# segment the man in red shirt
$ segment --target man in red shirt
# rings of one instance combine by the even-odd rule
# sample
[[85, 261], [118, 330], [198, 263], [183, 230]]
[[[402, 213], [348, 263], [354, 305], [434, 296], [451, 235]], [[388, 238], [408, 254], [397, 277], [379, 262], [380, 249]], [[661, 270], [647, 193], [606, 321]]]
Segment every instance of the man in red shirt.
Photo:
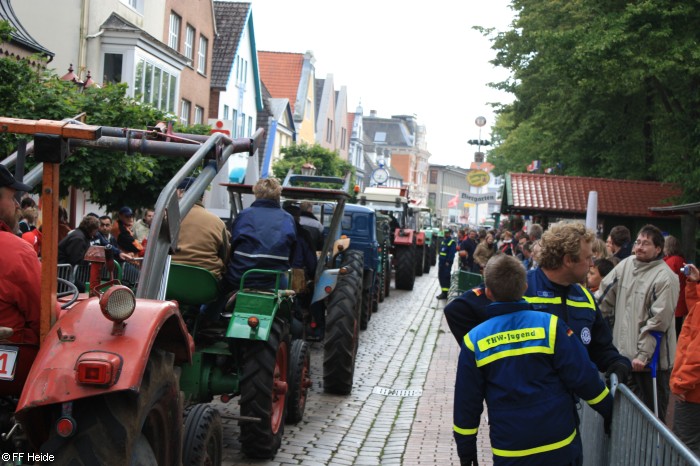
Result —
[[39, 343], [41, 270], [37, 255], [31, 245], [16, 235], [20, 213], [19, 205], [15, 197], [15, 191], [30, 191], [31, 187], [17, 181], [5, 166], [0, 165], [0, 251], [4, 251], [0, 258], [0, 326], [12, 328], [14, 333], [10, 340], [17, 343]]

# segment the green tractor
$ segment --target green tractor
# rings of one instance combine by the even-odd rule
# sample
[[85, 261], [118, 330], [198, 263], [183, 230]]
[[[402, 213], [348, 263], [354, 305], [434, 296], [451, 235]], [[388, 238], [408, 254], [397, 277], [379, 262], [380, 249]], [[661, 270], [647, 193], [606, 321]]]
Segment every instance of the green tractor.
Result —
[[[341, 227], [345, 204], [350, 198], [348, 191], [350, 177], [332, 177], [297, 175], [290, 172], [283, 182], [282, 197], [284, 203], [310, 202], [316, 205], [320, 220], [325, 227], [322, 249], [317, 252], [318, 261], [316, 270], [305, 279], [293, 281], [294, 291], [290, 313], [292, 326], [291, 333], [293, 338], [301, 342], [312, 341], [322, 341], [324, 350], [323, 375], [323, 384], [325, 392], [337, 394], [347, 394], [351, 392], [354, 379], [355, 359], [359, 342], [359, 325], [362, 296], [363, 265], [364, 259], [361, 251], [351, 250], [349, 238], [341, 238]], [[243, 207], [243, 195], [252, 193], [252, 185], [228, 184], [233, 216]], [[340, 189], [308, 187], [312, 183], [322, 183], [326, 186], [338, 185]], [[309, 382], [293, 380], [293, 384], [303, 386]]]

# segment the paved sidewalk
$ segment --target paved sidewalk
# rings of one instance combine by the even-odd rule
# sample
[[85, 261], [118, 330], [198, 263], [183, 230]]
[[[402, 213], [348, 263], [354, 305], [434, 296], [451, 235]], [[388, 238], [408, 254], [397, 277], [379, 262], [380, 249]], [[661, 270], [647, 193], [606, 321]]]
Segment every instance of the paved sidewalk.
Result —
[[[403, 465], [459, 465], [459, 460], [452, 431], [454, 387], [457, 361], [460, 351], [456, 341], [451, 333], [443, 316], [438, 331], [438, 337], [428, 373], [407, 444], [403, 460]], [[489, 432], [485, 407], [477, 439], [478, 459], [480, 465], [493, 465], [488, 436]], [[441, 313], [446, 301], [441, 301], [437, 311]]]

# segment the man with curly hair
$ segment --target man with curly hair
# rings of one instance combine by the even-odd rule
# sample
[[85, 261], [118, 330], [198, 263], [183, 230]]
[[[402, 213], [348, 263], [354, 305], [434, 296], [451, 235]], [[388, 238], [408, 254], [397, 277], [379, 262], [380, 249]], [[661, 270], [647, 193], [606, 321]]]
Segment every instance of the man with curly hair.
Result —
[[[592, 246], [595, 235], [581, 223], [558, 223], [551, 226], [542, 236], [539, 242], [538, 267], [527, 272], [528, 287], [524, 297], [535, 309], [556, 315], [568, 325], [585, 346], [591, 360], [601, 372], [608, 374], [615, 372], [621, 381], [626, 380], [631, 370], [631, 364], [628, 358], [622, 356], [612, 342], [612, 334], [591, 293], [583, 286], [593, 259]], [[456, 339], [461, 343], [463, 336], [486, 318], [485, 308], [490, 302], [486, 297], [483, 285], [465, 293], [450, 303], [444, 310], [447, 322]]]

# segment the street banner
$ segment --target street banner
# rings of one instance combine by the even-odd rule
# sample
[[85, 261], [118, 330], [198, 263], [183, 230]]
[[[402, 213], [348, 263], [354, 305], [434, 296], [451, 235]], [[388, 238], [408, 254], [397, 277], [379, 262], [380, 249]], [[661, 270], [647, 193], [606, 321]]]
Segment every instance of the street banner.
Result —
[[496, 201], [497, 197], [497, 193], [487, 193], [481, 194], [467, 193], [463, 192], [461, 195], [461, 199], [473, 203], [481, 203], [493, 201]]

